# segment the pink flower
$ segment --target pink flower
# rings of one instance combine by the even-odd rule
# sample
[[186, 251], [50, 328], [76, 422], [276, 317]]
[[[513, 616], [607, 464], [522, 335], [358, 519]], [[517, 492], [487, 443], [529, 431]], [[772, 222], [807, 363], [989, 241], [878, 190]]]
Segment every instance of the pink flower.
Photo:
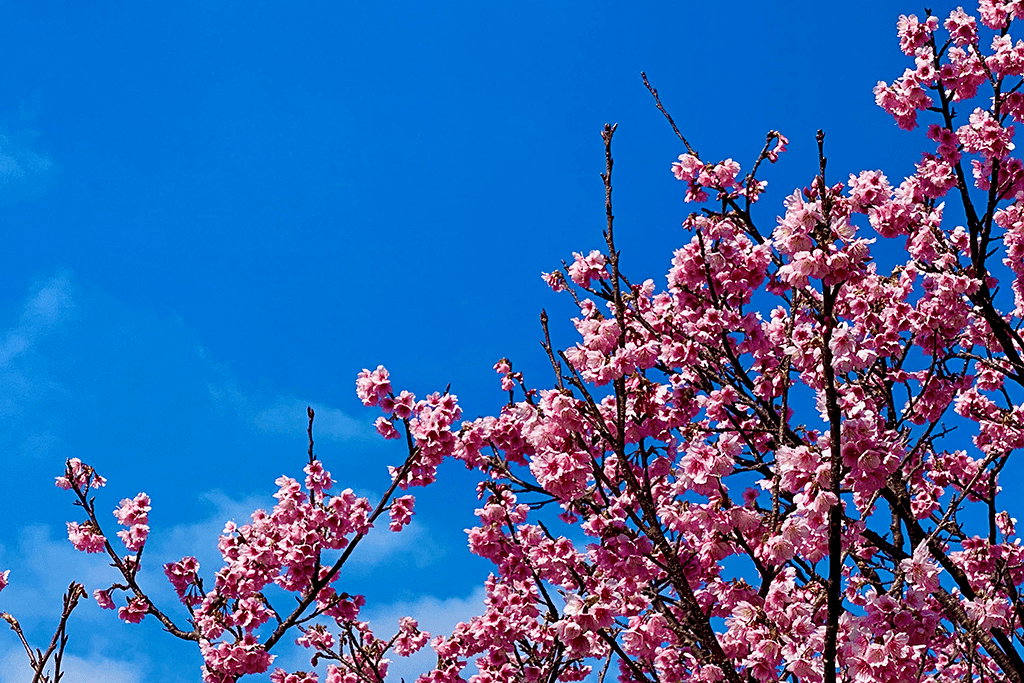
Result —
[[394, 398], [393, 405], [393, 411], [396, 417], [403, 420], [411, 417], [416, 403], [415, 395], [403, 389], [398, 396]]
[[101, 590], [103, 589], [96, 589], [93, 593], [93, 597], [99, 606], [104, 609], [115, 610], [116, 606], [111, 596], [111, 589]]
[[928, 131], [927, 136], [938, 143], [937, 152], [939, 157], [951, 164], [955, 164], [961, 157], [958, 147], [960, 142], [955, 132], [947, 128], [940, 127], [938, 124], [930, 124]]
[[376, 417], [375, 426], [377, 432], [386, 439], [399, 439], [401, 435], [390, 420], [382, 416], [377, 418]]
[[205, 683], [227, 683], [235, 681], [238, 677], [246, 674], [263, 673], [267, 671], [275, 657], [266, 651], [252, 634], [245, 634], [242, 638], [234, 643], [200, 643], [200, 648], [205, 664], [203, 675]]
[[401, 530], [404, 526], [410, 523], [413, 513], [413, 507], [415, 500], [414, 496], [410, 495], [398, 497], [393, 500], [390, 507], [390, 529], [396, 532]]
[[127, 623], [140, 623], [149, 611], [149, 604], [145, 599], [138, 597], [134, 597], [129, 599], [126, 605], [118, 609], [118, 614], [119, 618]]
[[191, 605], [193, 604], [194, 600], [186, 600], [186, 592], [190, 586], [196, 583], [198, 579], [199, 561], [194, 557], [188, 556], [175, 563], [168, 563], [164, 565], [164, 572], [174, 588], [179, 600]]
[[853, 209], [864, 213], [869, 208], [891, 202], [892, 189], [885, 175], [879, 171], [863, 171], [857, 176], [851, 174], [848, 184], [850, 191], [850, 197], [853, 202]]
[[124, 526], [130, 526], [138, 524], [148, 524], [148, 513], [151, 509], [150, 500], [147, 494], [143, 493], [139, 493], [134, 499], [123, 499], [118, 508], [114, 510], [114, 514], [120, 524]]
[[945, 161], [926, 154], [921, 162], [917, 163], [917, 175], [921, 182], [921, 188], [926, 197], [935, 199], [943, 197], [948, 191], [957, 185], [958, 180], [953, 165]]
[[926, 545], [921, 544], [915, 551], [912, 557], [901, 561], [900, 568], [909, 583], [927, 592], [935, 590], [939, 585], [938, 575], [942, 570], [933, 563]]
[[284, 670], [280, 668], [276, 668], [270, 675], [270, 679], [271, 683], [317, 683], [318, 679], [317, 673], [311, 672], [300, 671], [292, 673], [288, 673]]
[[986, 59], [986, 63], [997, 76], [1019, 76], [1024, 75], [1024, 42], [1019, 40], [1014, 44], [1009, 35], [994, 37], [992, 45], [993, 54]]
[[987, 27], [997, 30], [1002, 29], [1007, 23], [1009, 16], [1005, 4], [996, 0], [979, 0], [979, 13], [983, 22]]
[[1011, 518], [1008, 512], [1002, 511], [996, 514], [995, 521], [997, 528], [1004, 537], [1009, 539], [1015, 536], [1015, 525], [1017, 521], [1015, 518]]
[[678, 180], [691, 180], [695, 179], [698, 173], [703, 167], [703, 163], [695, 156], [688, 154], [683, 154], [678, 157], [678, 161], [672, 163], [672, 172]]
[[105, 485], [106, 480], [97, 474], [93, 468], [83, 463], [77, 458], [73, 458], [66, 461], [66, 468], [65, 475], [56, 477], [56, 487], [68, 490], [72, 488], [73, 484], [81, 490], [87, 490], [90, 488], [99, 488]]
[[140, 551], [144, 544], [148, 536], [149, 530], [149, 526], [145, 524], [134, 524], [129, 529], [118, 531], [117, 535], [128, 550], [135, 552]]
[[419, 630], [417, 621], [410, 617], [401, 617], [399, 624], [399, 632], [396, 636], [394, 644], [394, 650], [399, 656], [408, 657], [421, 649], [430, 640], [430, 634]]
[[233, 625], [250, 632], [270, 620], [273, 614], [264, 604], [260, 596], [251, 596], [237, 600], [234, 610], [230, 618]]
[[981, 154], [987, 158], [1002, 159], [1014, 149], [1014, 145], [1010, 141], [1014, 134], [1014, 126], [1002, 127], [989, 112], [980, 108], [976, 108], [969, 118], [969, 124], [963, 126], [958, 129], [957, 134], [966, 151]]
[[917, 127], [917, 111], [925, 110], [932, 106], [932, 99], [928, 96], [915, 71], [907, 69], [901, 78], [888, 85], [880, 80], [874, 89], [876, 103], [893, 116], [901, 129], [912, 130]]
[[776, 144], [772, 149], [768, 151], [766, 155], [769, 162], [776, 163], [780, 154], [787, 151], [788, 139], [778, 131], [771, 131], [768, 137], [774, 137]]
[[568, 274], [573, 282], [582, 287], [588, 287], [593, 279], [604, 279], [608, 276], [605, 267], [606, 261], [605, 256], [596, 250], [592, 250], [586, 257], [579, 253], [574, 253], [574, 263], [568, 268]]
[[308, 491], [312, 493], [321, 494], [333, 486], [333, 481], [330, 473], [323, 466], [322, 462], [318, 460], [314, 460], [313, 462], [306, 465], [303, 470], [306, 474], [305, 485]]
[[359, 373], [356, 384], [358, 396], [365, 406], [376, 406], [379, 400], [387, 396], [391, 391], [391, 385], [388, 372], [383, 365], [379, 365], [374, 371], [364, 369]]
[[322, 652], [328, 652], [334, 648], [335, 640], [330, 631], [324, 625], [315, 625], [303, 630], [303, 635], [296, 640], [296, 643], [306, 648], [310, 648]]
[[700, 171], [696, 180], [697, 184], [710, 188], [722, 190], [728, 190], [736, 187], [736, 177], [740, 171], [740, 167], [738, 163], [731, 159], [727, 159], [717, 164], [704, 166]]
[[555, 292], [561, 292], [567, 289], [564, 277], [560, 271], [555, 271], [550, 273], [544, 272], [541, 273], [542, 278], [549, 287]]
[[105, 538], [95, 528], [91, 522], [80, 524], [73, 522], [68, 522], [67, 527], [69, 539], [77, 550], [89, 553], [99, 553], [104, 551], [105, 547]]
[[974, 51], [955, 46], [947, 49], [947, 62], [942, 65], [939, 70], [939, 77], [947, 88], [951, 88], [953, 93], [952, 101], [963, 101], [975, 97], [978, 87], [989, 80], [985, 65]]
[[975, 18], [965, 13], [962, 8], [959, 7], [950, 13], [949, 18], [944, 22], [944, 26], [949, 32], [951, 38], [956, 45], [961, 46], [970, 45], [977, 41], [977, 35], [976, 22]]
[[917, 49], [927, 44], [931, 34], [938, 28], [938, 18], [933, 16], [927, 18], [925, 22], [921, 24], [915, 14], [910, 16], [900, 15], [897, 24], [897, 33], [900, 39], [900, 48], [905, 54], [913, 56]]

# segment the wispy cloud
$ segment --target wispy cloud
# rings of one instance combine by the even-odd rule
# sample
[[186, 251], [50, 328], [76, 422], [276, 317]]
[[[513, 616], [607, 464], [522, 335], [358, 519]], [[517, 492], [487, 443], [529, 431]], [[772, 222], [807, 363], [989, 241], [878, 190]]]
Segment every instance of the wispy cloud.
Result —
[[279, 399], [275, 404], [257, 412], [253, 418], [254, 425], [263, 432], [287, 435], [299, 432], [305, 433], [307, 425], [307, 405], [315, 410], [314, 424], [315, 428], [315, 437], [341, 441], [357, 438], [368, 438], [372, 432], [368, 425], [349, 416], [341, 410], [316, 403], [311, 403], [294, 398], [292, 399]]
[[24, 305], [18, 321], [15, 325], [0, 337], [0, 369], [7, 367], [16, 358], [29, 350], [37, 339], [71, 317], [76, 310], [76, 289], [68, 273], [59, 273], [39, 281], [30, 294]]
[[[454, 597], [443, 599], [428, 595], [411, 601], [401, 601], [380, 605], [369, 604], [363, 615], [370, 622], [377, 636], [385, 638], [397, 631], [399, 618], [409, 616], [417, 619], [420, 629], [429, 632], [431, 636], [450, 635], [458, 623], [467, 621], [484, 611], [485, 592], [483, 586], [479, 586], [466, 597]], [[387, 679], [397, 682], [402, 679], [408, 682], [414, 681], [422, 673], [431, 670], [436, 663], [436, 655], [428, 645], [411, 657], [405, 658], [392, 655]]]
[[[138, 660], [133, 661], [112, 659], [97, 654], [88, 657], [66, 654], [62, 661], [63, 683], [136, 683], [142, 680], [146, 666]], [[8, 649], [0, 658], [0, 683], [30, 683], [34, 677], [25, 652], [18, 649]], [[48, 670], [52, 672], [52, 663]]]
[[[12, 569], [9, 586], [2, 593], [3, 610], [13, 613], [28, 629], [48, 628], [57, 621], [61, 608], [60, 597], [72, 581], [82, 582], [89, 590], [108, 585], [114, 577], [113, 570], [94, 555], [87, 555], [74, 550], [62, 529], [56, 531], [48, 525], [38, 524], [20, 528], [16, 541], [0, 549], [0, 569]], [[82, 604], [75, 613], [76, 620], [95, 606], [89, 601]]]
[[290, 395], [271, 397], [242, 389], [234, 378], [226, 369], [214, 363], [204, 348], [198, 348], [197, 353], [209, 363], [221, 376], [215, 381], [209, 382], [207, 387], [211, 400], [221, 408], [232, 412], [262, 433], [295, 438], [305, 440], [308, 423], [307, 406], [315, 410], [314, 439], [336, 441], [374, 441], [380, 439], [369, 421], [357, 420], [341, 410], [311, 399], [304, 399]]
[[200, 562], [203, 574], [212, 576], [212, 572], [221, 565], [222, 560], [217, 547], [218, 540], [227, 522], [233, 520], [240, 524], [248, 522], [253, 511], [260, 508], [266, 509], [272, 506], [275, 501], [269, 491], [266, 496], [254, 495], [238, 499], [234, 499], [220, 490], [211, 490], [200, 495], [202, 501], [213, 509], [204, 519], [194, 522], [179, 524], [153, 537], [157, 556], [166, 561], [176, 561], [187, 555], [195, 556]]
[[387, 517], [384, 517], [365, 538], [349, 560], [349, 571], [368, 572], [379, 566], [393, 563], [396, 558], [401, 558], [402, 563], [420, 569], [433, 565], [446, 556], [448, 550], [433, 539], [428, 527], [415, 518], [411, 523], [398, 533], [391, 532], [387, 527]]
[[[78, 289], [69, 273], [60, 273], [40, 279], [34, 284], [15, 322], [0, 334], [0, 417], [7, 420], [7, 430], [14, 429], [12, 419], [24, 415], [29, 406], [36, 405], [47, 396], [61, 395], [66, 391], [60, 380], [31, 362], [30, 358], [38, 345], [48, 338], [60, 334], [67, 324], [79, 315]], [[37, 423], [35, 433], [21, 435], [18, 451], [25, 457], [35, 458], [62, 446], [62, 438]]]
[[20, 200], [31, 200], [43, 195], [50, 184], [58, 166], [50, 156], [36, 149], [36, 143], [40, 133], [26, 129], [17, 131], [5, 130], [0, 133], [0, 205], [8, 205]]

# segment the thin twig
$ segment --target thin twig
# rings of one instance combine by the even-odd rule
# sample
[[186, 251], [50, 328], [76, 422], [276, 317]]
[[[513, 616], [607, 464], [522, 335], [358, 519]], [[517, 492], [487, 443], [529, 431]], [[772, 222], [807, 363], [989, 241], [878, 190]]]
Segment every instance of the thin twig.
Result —
[[678, 128], [675, 123], [662, 104], [657, 91], [649, 82], [645, 72], [641, 72], [641, 76], [644, 84], [655, 99], [656, 104], [658, 108], [668, 121], [679, 139], [682, 141], [689, 154], [699, 158], [699, 154], [694, 150]]

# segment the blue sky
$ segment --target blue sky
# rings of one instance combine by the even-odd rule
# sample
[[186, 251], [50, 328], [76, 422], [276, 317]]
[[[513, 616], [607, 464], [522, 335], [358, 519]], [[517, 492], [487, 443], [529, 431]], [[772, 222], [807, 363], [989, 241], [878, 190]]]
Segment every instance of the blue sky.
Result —
[[[270, 504], [276, 476], [300, 473], [305, 451], [305, 405], [317, 407], [317, 452], [342, 485], [373, 493], [387, 486], [386, 469], [403, 454], [371, 433], [375, 412], [358, 404], [354, 378], [362, 367], [388, 366], [397, 387], [425, 394], [451, 384], [468, 417], [496, 412], [504, 400], [491, 365], [505, 355], [536, 384], [552, 381], [539, 344], [538, 313], [548, 308], [557, 346], [573, 344], [566, 301], [548, 292], [539, 277], [573, 252], [600, 247], [603, 210], [601, 126], [615, 121], [617, 232], [627, 274], [661, 283], [688, 208], [668, 166], [682, 149], [639, 80], [644, 69], [691, 142], [705, 157], [751, 161], [771, 128], [789, 136], [791, 152], [769, 172], [762, 222], [770, 226], [784, 196], [809, 181], [816, 169], [814, 130], [825, 128], [833, 181], [868, 167], [899, 177], [912, 171], [921, 135], [902, 133], [873, 102], [872, 86], [900, 75], [906, 63], [895, 42], [895, 17], [924, 7], [894, 2], [837, 3], [749, 1], [721, 4], [581, 2], [455, 3], [298, 3], [268, 2], [114, 3], [0, 2], [0, 211], [6, 228], [0, 272], [0, 443], [9, 475], [0, 534], [0, 565], [13, 571], [0, 608], [17, 614], [37, 640], [47, 637], [63, 588], [73, 577], [102, 588], [114, 577], [98, 558], [75, 555], [65, 538], [63, 522], [77, 517], [68, 497], [51, 485], [67, 456], [91, 462], [110, 480], [100, 510], [144, 489], [153, 499], [149, 586], [170, 602], [158, 564], [193, 552], [213, 568], [216, 537], [226, 520]], [[473, 478], [452, 465], [435, 488], [419, 493], [417, 524], [401, 535], [372, 542], [347, 571], [350, 588], [369, 595], [368, 614], [387, 628], [410, 611], [430, 630], [442, 630], [474, 612], [489, 565], [467, 554], [463, 529], [473, 523]], [[150, 625], [122, 625], [89, 602], [74, 616], [69, 681], [198, 681], [199, 654]], [[13, 635], [0, 640], [0, 683], [20, 681]]]

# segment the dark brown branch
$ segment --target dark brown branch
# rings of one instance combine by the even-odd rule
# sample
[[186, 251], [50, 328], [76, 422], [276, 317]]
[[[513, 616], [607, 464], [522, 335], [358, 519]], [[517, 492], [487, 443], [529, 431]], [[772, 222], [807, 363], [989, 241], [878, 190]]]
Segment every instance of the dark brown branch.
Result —
[[308, 460], [310, 465], [312, 465], [315, 459], [314, 452], [313, 425], [315, 412], [311, 406], [307, 406], [308, 425], [307, 429], [308, 439]]
[[[827, 587], [827, 617], [823, 658], [825, 683], [836, 683], [836, 665], [839, 622], [843, 609], [841, 588], [843, 559], [842, 548], [842, 523], [843, 513], [841, 496], [842, 463], [841, 450], [841, 411], [839, 406], [837, 381], [833, 365], [831, 342], [836, 322], [835, 307], [840, 285], [823, 284], [822, 338], [822, 364], [825, 382], [825, 396], [830, 435], [830, 491], [835, 498], [829, 510], [828, 522], [829, 572]], [[824, 221], [823, 232], [829, 227], [830, 215], [830, 200], [825, 180], [826, 158], [824, 154], [824, 131], [818, 130], [817, 135], [820, 174], [818, 178]]]
[[645, 72], [641, 72], [641, 76], [644, 84], [655, 99], [656, 104], [658, 108], [668, 121], [678, 138], [682, 141], [688, 152], [691, 156], [699, 157], [698, 153], [694, 150], [686, 139], [682, 134], [672, 118], [661, 103], [657, 90], [649, 83]]

